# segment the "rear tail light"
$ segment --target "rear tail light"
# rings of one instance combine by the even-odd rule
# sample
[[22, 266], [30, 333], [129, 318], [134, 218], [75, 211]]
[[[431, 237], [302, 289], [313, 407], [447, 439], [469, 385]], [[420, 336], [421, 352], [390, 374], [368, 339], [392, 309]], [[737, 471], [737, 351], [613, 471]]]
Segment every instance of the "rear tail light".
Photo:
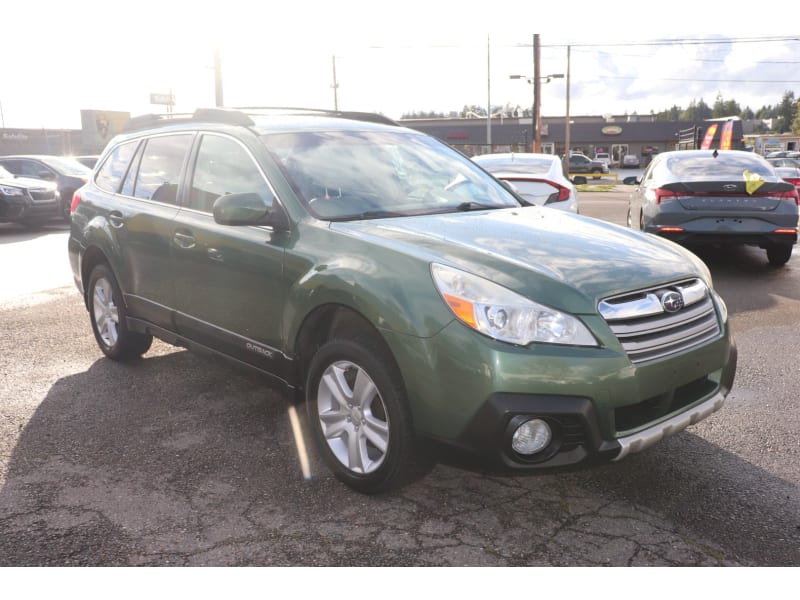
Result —
[[74, 214], [75, 211], [81, 200], [80, 191], [76, 190], [73, 195], [73, 196], [70, 207], [70, 214]]
[[[793, 201], [800, 206], [800, 193], [797, 189], [789, 191], [783, 192], [776, 195], [782, 200]], [[790, 180], [786, 180], [796, 186], [800, 185], [800, 178], [795, 182]]]
[[659, 232], [662, 233], [681, 233], [685, 231], [684, 228], [680, 227], [666, 226], [662, 226], [664, 227], [659, 227]]
[[547, 204], [560, 201], [564, 201], [569, 200], [571, 194], [570, 189], [552, 182], [546, 182], [556, 187], [557, 191], [550, 195], [545, 203]]
[[679, 195], [676, 192], [662, 188], [658, 188], [654, 190], [656, 204], [660, 204], [664, 201], [672, 200]]

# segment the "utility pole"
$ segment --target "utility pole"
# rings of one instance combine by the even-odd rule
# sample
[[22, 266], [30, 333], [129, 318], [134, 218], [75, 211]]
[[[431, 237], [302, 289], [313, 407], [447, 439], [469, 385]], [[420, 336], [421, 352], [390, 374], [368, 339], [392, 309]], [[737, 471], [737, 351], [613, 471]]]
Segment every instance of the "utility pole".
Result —
[[491, 153], [492, 151], [491, 122], [492, 117], [491, 100], [490, 71], [490, 36], [487, 35], [487, 136], [488, 152]]
[[331, 86], [334, 91], [334, 109], [338, 112], [338, 85], [336, 71], [336, 58], [334, 54], [332, 57], [333, 79], [333, 83]]
[[533, 34], [533, 50], [534, 74], [533, 78], [534, 112], [533, 118], [534, 124], [534, 147], [533, 152], [537, 153], [541, 153], [541, 140], [540, 93], [540, 43], [539, 34]]
[[216, 107], [224, 107], [222, 76], [222, 65], [220, 48], [215, 48], [214, 57], [215, 85], [215, 99]]
[[570, 165], [570, 159], [571, 153], [570, 149], [571, 145], [570, 136], [570, 47], [568, 44], [567, 49], [567, 60], [566, 83], [566, 111], [565, 134], [565, 142], [564, 169], [566, 173], [569, 173]]

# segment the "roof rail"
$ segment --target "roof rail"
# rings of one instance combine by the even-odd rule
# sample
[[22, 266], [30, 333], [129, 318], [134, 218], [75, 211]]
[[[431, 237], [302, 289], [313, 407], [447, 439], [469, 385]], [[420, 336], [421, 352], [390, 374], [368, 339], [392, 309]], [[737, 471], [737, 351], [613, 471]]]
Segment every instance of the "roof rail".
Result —
[[302, 107], [272, 106], [265, 106], [263, 107], [232, 107], [236, 110], [251, 114], [260, 114], [252, 111], [266, 111], [285, 112], [297, 114], [308, 113], [361, 121], [371, 122], [396, 126], [400, 126], [397, 122], [381, 114], [376, 113], [353, 111], [344, 111]]
[[315, 114], [334, 117], [396, 126], [400, 126], [397, 122], [383, 115], [375, 113], [292, 107], [235, 107], [231, 108], [198, 108], [192, 113], [145, 114], [131, 118], [125, 126], [123, 131], [130, 132], [155, 127], [182, 123], [201, 122], [210, 122], [249, 127], [255, 124], [250, 115], [263, 114], [268, 111], [298, 114]]

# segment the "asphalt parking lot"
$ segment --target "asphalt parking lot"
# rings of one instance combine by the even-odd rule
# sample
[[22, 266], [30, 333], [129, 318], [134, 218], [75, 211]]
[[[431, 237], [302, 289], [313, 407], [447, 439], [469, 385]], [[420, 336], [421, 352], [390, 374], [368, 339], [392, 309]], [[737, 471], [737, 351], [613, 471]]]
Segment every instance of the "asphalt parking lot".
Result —
[[[262, 378], [224, 363], [157, 342], [142, 361], [121, 365], [103, 358], [94, 341], [85, 309], [67, 271], [64, 227], [31, 233], [0, 225], [0, 258], [5, 266], [26, 257], [25, 268], [15, 267], [15, 289], [3, 285], [0, 311], [0, 565], [199, 566], [259, 565], [264, 566], [800, 566], [800, 384], [796, 375], [796, 333], [800, 318], [800, 253], [781, 269], [769, 269], [760, 249], [702, 253], [728, 306], [739, 350], [739, 369], [733, 391], [721, 412], [646, 451], [615, 464], [577, 471], [511, 477], [440, 463], [427, 476], [397, 493], [373, 497], [359, 495], [340, 484], [309, 454], [304, 465], [302, 413], [293, 416], [283, 396], [268, 388]], [[626, 205], [624, 190], [582, 195], [582, 214], [622, 224]]]

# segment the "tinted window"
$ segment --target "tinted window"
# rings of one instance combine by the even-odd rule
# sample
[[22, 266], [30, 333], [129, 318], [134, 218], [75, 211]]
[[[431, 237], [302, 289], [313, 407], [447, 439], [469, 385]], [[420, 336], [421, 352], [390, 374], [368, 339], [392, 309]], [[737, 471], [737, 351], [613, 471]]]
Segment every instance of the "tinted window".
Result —
[[234, 193], [258, 193], [267, 204], [271, 206], [273, 196], [259, 169], [247, 150], [237, 142], [228, 138], [206, 134], [202, 139], [195, 166], [189, 202], [189, 207], [206, 212], [211, 212], [215, 200], [222, 195]]
[[765, 161], [750, 154], [737, 154], [721, 152], [716, 155], [716, 159], [712, 153], [701, 155], [674, 155], [666, 161], [666, 169], [671, 172], [673, 176], [679, 180], [726, 179], [741, 179], [745, 170], [767, 177], [774, 176], [771, 166]]
[[127, 171], [130, 160], [134, 153], [138, 145], [139, 141], [134, 141], [119, 145], [114, 149], [104, 162], [96, 177], [95, 182], [101, 189], [115, 193], [119, 191], [120, 184]]
[[147, 141], [141, 160], [134, 188], [134, 196], [138, 198], [173, 204], [177, 201], [179, 178], [184, 160], [192, 140], [192, 134], [180, 134], [182, 135], [163, 136], [152, 138]]

